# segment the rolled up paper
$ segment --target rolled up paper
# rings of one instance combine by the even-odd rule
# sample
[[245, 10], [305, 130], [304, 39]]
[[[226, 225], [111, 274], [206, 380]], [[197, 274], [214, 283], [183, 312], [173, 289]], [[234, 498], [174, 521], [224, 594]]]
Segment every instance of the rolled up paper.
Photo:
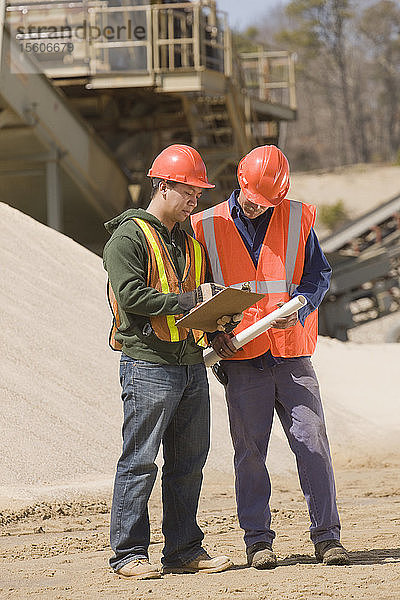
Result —
[[[295, 297], [285, 303], [279, 308], [275, 310], [236, 335], [231, 340], [237, 350], [272, 327], [271, 323], [277, 319], [289, 316], [307, 304], [307, 300], [304, 296], [300, 295]], [[211, 348], [208, 348], [203, 352], [204, 362], [207, 367], [211, 367], [222, 358]]]

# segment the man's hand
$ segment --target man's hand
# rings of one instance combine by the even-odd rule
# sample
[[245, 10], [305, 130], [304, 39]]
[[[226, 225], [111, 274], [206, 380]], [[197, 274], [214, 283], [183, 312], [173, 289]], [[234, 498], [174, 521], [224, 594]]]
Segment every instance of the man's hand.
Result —
[[183, 314], [186, 314], [196, 306], [201, 303], [211, 298], [219, 292], [225, 287], [215, 283], [205, 283], [200, 285], [194, 290], [189, 292], [185, 292], [178, 295], [178, 304], [181, 309]]
[[236, 354], [237, 350], [233, 344], [231, 340], [231, 336], [226, 333], [219, 333], [212, 341], [211, 343], [214, 350], [221, 358], [226, 359], [233, 357]]
[[[293, 326], [297, 323], [298, 319], [298, 313], [297, 311], [287, 317], [285, 317], [279, 318], [271, 322], [271, 326], [272, 328], [281, 329], [285, 329], [289, 328]], [[281, 302], [280, 302], [276, 304], [278, 305], [276, 306], [280, 308], [285, 303]]]
[[199, 286], [195, 289], [196, 299], [196, 303], [198, 304], [210, 299], [219, 292], [226, 288], [224, 286], [214, 283], [204, 283]]
[[226, 333], [230, 333], [236, 328], [243, 318], [243, 313], [238, 313], [234, 315], [225, 315], [221, 317], [217, 320], [217, 330], [222, 331]]

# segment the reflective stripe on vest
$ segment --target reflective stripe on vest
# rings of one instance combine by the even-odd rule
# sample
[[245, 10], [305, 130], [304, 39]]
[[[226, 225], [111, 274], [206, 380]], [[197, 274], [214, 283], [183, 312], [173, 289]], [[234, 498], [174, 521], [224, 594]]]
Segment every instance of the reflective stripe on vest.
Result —
[[[135, 219], [135, 222], [140, 226], [151, 246], [155, 255], [157, 267], [161, 284], [162, 293], [166, 294], [170, 292], [169, 284], [166, 275], [164, 265], [157, 241], [156, 241], [152, 232], [145, 221], [141, 219]], [[175, 317], [172, 315], [167, 315], [166, 318], [171, 337], [171, 342], [179, 341], [179, 333], [175, 321]]]
[[[287, 301], [300, 283], [304, 268], [305, 252], [305, 245], [315, 218], [315, 208], [309, 205], [285, 199], [274, 210], [264, 238], [257, 267], [256, 268], [230, 213], [228, 201], [223, 202], [209, 210], [195, 214], [192, 218], [193, 229], [199, 240], [205, 244], [205, 237], [208, 242], [209, 259], [215, 270], [214, 275], [223, 269], [224, 284], [237, 288], [249, 280], [252, 291], [264, 293], [264, 298], [245, 311], [243, 319], [234, 332], [239, 333], [272, 311], [278, 302]], [[247, 344], [231, 360], [245, 360], [260, 356], [269, 350], [273, 356], [287, 357], [308, 356], [313, 354], [317, 338], [317, 310], [306, 316], [304, 327], [300, 322], [285, 330], [270, 329]], [[215, 239], [215, 244], [210, 244], [211, 239]], [[211, 252], [215, 255], [212, 263]]]
[[[191, 236], [186, 235], [186, 263], [182, 278], [178, 277], [171, 258], [167, 249], [155, 230], [142, 219], [133, 219], [142, 230], [152, 250], [158, 268], [151, 276], [149, 261], [148, 285], [153, 285], [151, 281], [158, 277], [162, 294], [171, 292], [177, 293], [191, 291], [203, 283], [205, 278], [205, 251], [201, 244]], [[158, 317], [151, 317], [150, 321], [156, 335], [161, 339], [174, 342], [186, 339], [190, 329], [176, 325], [176, 321], [181, 315], [162, 315]], [[206, 347], [207, 343], [204, 332], [192, 328], [192, 334], [197, 345]], [[160, 328], [160, 319], [165, 322]], [[168, 338], [164, 337], [166, 328]], [[169, 281], [169, 277], [174, 278]]]
[[[183, 277], [178, 277], [167, 249], [160, 239], [157, 239], [157, 232], [143, 220], [134, 218], [132, 220], [142, 229], [148, 245], [149, 255], [147, 286], [156, 280], [155, 288], [162, 293], [177, 293], [190, 291], [204, 283], [206, 266], [205, 253], [203, 246], [191, 236], [186, 234], [186, 262]], [[165, 315], [156, 317], [150, 317], [150, 322], [157, 337], [165, 341], [178, 342], [186, 338], [190, 330], [176, 325], [176, 319], [182, 315]], [[122, 350], [122, 344], [114, 339], [117, 333], [124, 333], [120, 331], [121, 321], [117, 300], [108, 280], [107, 287], [107, 296], [113, 316], [113, 322], [109, 337], [109, 344], [113, 350]], [[208, 345], [203, 331], [191, 329], [196, 344], [204, 348]], [[151, 271], [151, 266], [155, 262], [157, 267]]]
[[[250, 281], [242, 282], [235, 284], [233, 284], [229, 287], [240, 289], [245, 284], [250, 284], [251, 290], [253, 292], [269, 294], [278, 293], [285, 293], [287, 290], [287, 284], [286, 280], [276, 280], [274, 281]], [[296, 289], [298, 285], [292, 284], [292, 288]]]
[[294, 201], [290, 201], [290, 208], [287, 247], [285, 264], [287, 289], [290, 296], [293, 292], [293, 277], [294, 273], [300, 238], [302, 214], [302, 204]]
[[193, 241], [195, 256], [195, 274], [196, 288], [201, 284], [201, 280], [202, 260], [202, 254], [201, 247], [199, 242], [193, 238], [192, 237]]
[[[295, 201], [290, 201], [290, 207], [288, 236], [285, 263], [286, 280], [260, 281], [254, 281], [250, 282], [252, 291], [262, 293], [281, 293], [288, 292], [290, 296], [298, 286], [293, 283], [293, 279], [301, 231], [302, 208], [302, 204]], [[213, 280], [221, 285], [225, 285], [224, 279], [217, 248], [215, 232], [214, 217], [214, 207], [203, 211], [202, 226], [203, 226], [204, 238], [213, 276]], [[232, 285], [231, 287], [240, 288], [246, 281]]]
[[214, 222], [214, 206], [204, 211], [202, 221], [203, 225], [204, 239], [208, 255], [213, 276], [213, 280], [214, 282], [225, 286], [222, 270], [217, 250]]
[[[191, 236], [193, 244], [195, 257], [195, 274], [196, 288], [200, 286], [202, 282], [201, 276], [203, 260], [202, 259], [202, 247], [200, 243], [196, 239]], [[208, 345], [206, 337], [203, 332], [199, 340], [198, 337], [198, 332], [192, 329], [195, 339], [196, 343], [205, 349]], [[204, 247], [203, 250], [204, 253]]]

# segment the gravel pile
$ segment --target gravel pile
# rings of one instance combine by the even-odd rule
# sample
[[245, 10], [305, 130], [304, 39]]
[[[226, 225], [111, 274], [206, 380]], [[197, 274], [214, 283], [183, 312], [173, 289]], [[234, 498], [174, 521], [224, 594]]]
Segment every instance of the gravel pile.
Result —
[[[0, 202], [0, 261], [2, 269], [2, 284], [0, 296], [0, 438], [2, 442], [0, 457], [0, 500], [2, 504], [17, 499], [25, 500], [50, 495], [72, 496], [79, 492], [111, 488], [116, 463], [120, 452], [122, 415], [118, 377], [118, 355], [107, 348], [110, 317], [105, 295], [106, 278], [101, 259], [68, 238]], [[375, 345], [344, 344], [321, 338], [314, 362], [320, 378], [334, 457], [340, 462], [366, 464], [372, 460], [390, 460], [391, 453], [399, 450], [400, 424], [398, 405], [398, 386], [394, 386], [394, 375], [400, 363], [400, 344]], [[223, 390], [210, 373], [213, 407], [212, 447], [207, 468], [232, 473], [232, 448], [229, 436]], [[294, 470], [293, 461], [280, 428], [275, 427], [269, 460], [271, 471], [277, 473]]]

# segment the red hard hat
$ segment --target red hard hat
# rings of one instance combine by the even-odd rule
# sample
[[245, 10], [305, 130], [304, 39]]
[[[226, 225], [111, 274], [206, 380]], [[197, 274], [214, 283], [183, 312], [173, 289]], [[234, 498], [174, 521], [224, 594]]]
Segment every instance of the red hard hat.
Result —
[[147, 175], [153, 178], [159, 178], [172, 181], [203, 188], [214, 188], [215, 186], [209, 183], [207, 178], [206, 167], [199, 153], [193, 148], [187, 145], [175, 144], [164, 149], [155, 159]]
[[258, 205], [271, 207], [280, 204], [285, 197], [290, 187], [289, 170], [289, 164], [284, 154], [275, 145], [268, 145], [255, 148], [244, 157], [240, 162], [238, 168], [238, 178], [241, 189], [248, 200]]

